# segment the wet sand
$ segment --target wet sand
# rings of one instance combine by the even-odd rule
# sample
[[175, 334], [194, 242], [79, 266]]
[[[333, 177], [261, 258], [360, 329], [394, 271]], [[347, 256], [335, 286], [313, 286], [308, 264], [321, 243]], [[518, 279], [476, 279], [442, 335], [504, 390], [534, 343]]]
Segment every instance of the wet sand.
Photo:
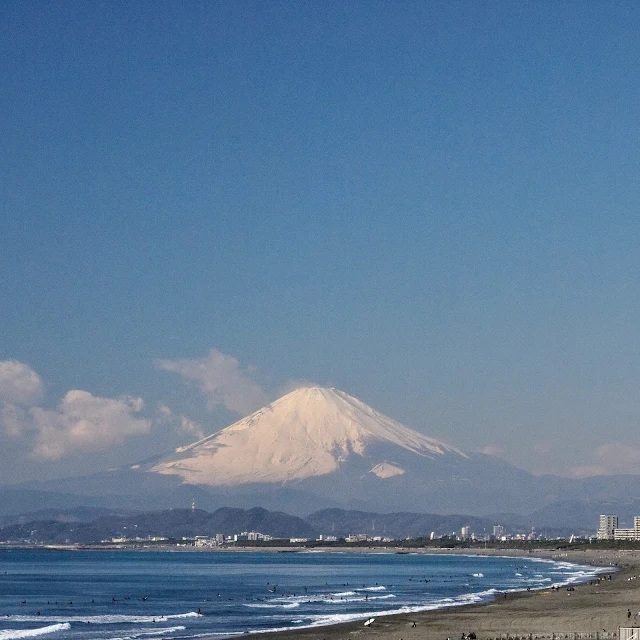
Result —
[[[507, 595], [489, 603], [463, 606], [411, 614], [401, 614], [376, 618], [371, 627], [364, 627], [363, 621], [331, 626], [265, 634], [255, 637], [319, 640], [334, 640], [350, 638], [375, 638], [382, 640], [458, 640], [463, 633], [475, 632], [479, 640], [485, 640], [503, 637], [549, 637], [553, 634], [583, 633], [600, 634], [600, 640], [614, 636], [619, 626], [640, 626], [640, 616], [635, 616], [640, 610], [640, 551], [619, 551], [615, 550], [562, 552], [544, 551], [530, 553], [483, 551], [473, 550], [473, 554], [501, 555], [549, 558], [582, 564], [600, 565], [608, 568], [606, 575], [611, 575], [611, 580], [602, 580], [597, 584], [575, 585], [571, 592], [565, 588]], [[627, 617], [628, 608], [634, 614], [629, 621]]]

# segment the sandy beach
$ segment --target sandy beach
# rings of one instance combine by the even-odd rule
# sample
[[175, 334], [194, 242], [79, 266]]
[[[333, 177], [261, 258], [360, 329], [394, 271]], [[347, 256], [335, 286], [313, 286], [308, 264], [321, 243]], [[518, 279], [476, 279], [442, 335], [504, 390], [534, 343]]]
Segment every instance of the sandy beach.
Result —
[[[611, 579], [602, 579], [599, 583], [575, 585], [574, 589], [547, 590], [508, 595], [506, 599], [499, 597], [494, 602], [443, 609], [415, 614], [402, 614], [376, 618], [371, 626], [365, 628], [362, 621], [325, 627], [267, 634], [269, 638], [300, 638], [312, 640], [333, 640], [349, 638], [378, 638], [382, 640], [458, 640], [463, 633], [474, 632], [479, 640], [511, 637], [550, 638], [552, 634], [588, 633], [601, 640], [613, 638], [619, 626], [640, 625], [640, 618], [635, 615], [640, 609], [640, 579], [633, 578], [640, 575], [640, 551], [607, 550], [599, 551], [542, 551], [530, 553], [483, 551], [473, 550], [474, 554], [488, 554], [548, 558], [577, 563], [598, 565], [611, 569], [602, 575], [611, 575]], [[628, 619], [627, 609], [632, 612], [632, 618]]]

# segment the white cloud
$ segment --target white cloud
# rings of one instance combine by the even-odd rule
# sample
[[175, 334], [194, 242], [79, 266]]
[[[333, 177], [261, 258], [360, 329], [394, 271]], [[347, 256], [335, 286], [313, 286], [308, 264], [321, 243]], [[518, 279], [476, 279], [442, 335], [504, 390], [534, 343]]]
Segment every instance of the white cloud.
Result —
[[599, 446], [594, 452], [594, 462], [573, 467], [570, 474], [572, 477], [581, 478], [599, 475], [624, 474], [635, 474], [640, 464], [640, 448], [622, 443], [614, 442]]
[[37, 372], [24, 363], [14, 360], [8, 360], [4, 361], [0, 361], [0, 400], [8, 403], [12, 403], [24, 405], [34, 405], [41, 397], [43, 392], [44, 386], [40, 377]]
[[101, 450], [120, 443], [129, 437], [149, 433], [152, 421], [135, 416], [144, 408], [143, 399], [134, 397], [108, 398], [97, 397], [86, 391], [78, 390], [70, 390], [54, 411], [35, 407], [29, 410], [31, 426], [36, 433], [35, 444], [32, 453], [34, 457], [58, 459], [72, 452]]
[[12, 438], [19, 438], [24, 434], [26, 421], [26, 415], [23, 408], [12, 403], [0, 403], [0, 425], [3, 428], [6, 435]]
[[606, 475], [610, 473], [605, 466], [596, 464], [589, 464], [585, 465], [579, 465], [572, 467], [568, 470], [568, 476], [574, 478], [578, 479], [595, 476]]
[[194, 437], [199, 440], [206, 436], [202, 425], [183, 415], [177, 415], [167, 406], [163, 404], [159, 405], [160, 420], [171, 425], [178, 430]]
[[486, 455], [501, 457], [504, 453], [504, 449], [502, 447], [495, 445], [487, 445], [478, 450], [482, 453]]
[[262, 389], [253, 379], [254, 369], [250, 367], [243, 370], [235, 358], [224, 354], [212, 348], [204, 358], [198, 359], [156, 360], [156, 365], [163, 370], [178, 374], [187, 380], [195, 382], [207, 400], [207, 405], [212, 409], [221, 405], [234, 412], [243, 416], [259, 408], [268, 402], [268, 397]]
[[186, 416], [174, 414], [166, 405], [160, 405], [158, 413], [149, 420], [141, 415], [144, 405], [142, 398], [129, 396], [114, 398], [97, 397], [84, 390], [69, 390], [55, 409], [36, 406], [43, 395], [44, 385], [39, 375], [27, 365], [15, 360], [0, 361], [0, 434], [13, 439], [22, 438], [34, 458], [57, 459], [78, 452], [100, 451], [121, 443], [127, 438], [148, 434], [153, 424], [169, 424], [173, 429], [201, 440], [204, 434], [202, 426]]
[[621, 443], [609, 443], [596, 448], [596, 457], [600, 460], [601, 464], [605, 465], [615, 473], [637, 473], [638, 466], [640, 463], [640, 449], [632, 446]]

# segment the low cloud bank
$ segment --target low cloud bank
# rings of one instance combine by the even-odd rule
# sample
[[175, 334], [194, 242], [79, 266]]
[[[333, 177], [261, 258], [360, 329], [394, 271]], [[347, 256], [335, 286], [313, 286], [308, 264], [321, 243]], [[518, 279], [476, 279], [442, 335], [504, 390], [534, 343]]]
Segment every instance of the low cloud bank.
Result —
[[637, 474], [638, 467], [640, 464], [640, 448], [635, 447], [624, 443], [615, 442], [601, 445], [594, 451], [593, 462], [588, 464], [576, 466], [572, 468], [571, 476], [577, 478], [581, 478], [600, 475], [623, 474]]
[[38, 405], [43, 396], [44, 386], [40, 376], [28, 365], [14, 360], [0, 361], [0, 435], [13, 439], [22, 439], [28, 444], [32, 458], [56, 460], [73, 453], [105, 450], [130, 438], [149, 434], [154, 424], [170, 426], [177, 431], [201, 438], [203, 431], [201, 425], [184, 416], [174, 414], [166, 405], [161, 405], [158, 415], [151, 418], [142, 415], [145, 405], [143, 398], [128, 395], [112, 398], [99, 397], [87, 391], [74, 389], [67, 392], [55, 408], [44, 408]]

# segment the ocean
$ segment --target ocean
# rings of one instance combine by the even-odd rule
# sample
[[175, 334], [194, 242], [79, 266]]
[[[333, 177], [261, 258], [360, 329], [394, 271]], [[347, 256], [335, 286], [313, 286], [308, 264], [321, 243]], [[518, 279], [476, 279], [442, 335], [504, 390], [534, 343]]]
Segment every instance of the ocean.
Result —
[[597, 573], [597, 568], [540, 559], [419, 554], [327, 552], [168, 552], [14, 550], [4, 549], [0, 551], [0, 640], [13, 640], [46, 636], [52, 640], [148, 640], [189, 639], [214, 635], [221, 636], [324, 625], [396, 613], [408, 613], [491, 600], [498, 593], [570, 584], [588, 580]]

